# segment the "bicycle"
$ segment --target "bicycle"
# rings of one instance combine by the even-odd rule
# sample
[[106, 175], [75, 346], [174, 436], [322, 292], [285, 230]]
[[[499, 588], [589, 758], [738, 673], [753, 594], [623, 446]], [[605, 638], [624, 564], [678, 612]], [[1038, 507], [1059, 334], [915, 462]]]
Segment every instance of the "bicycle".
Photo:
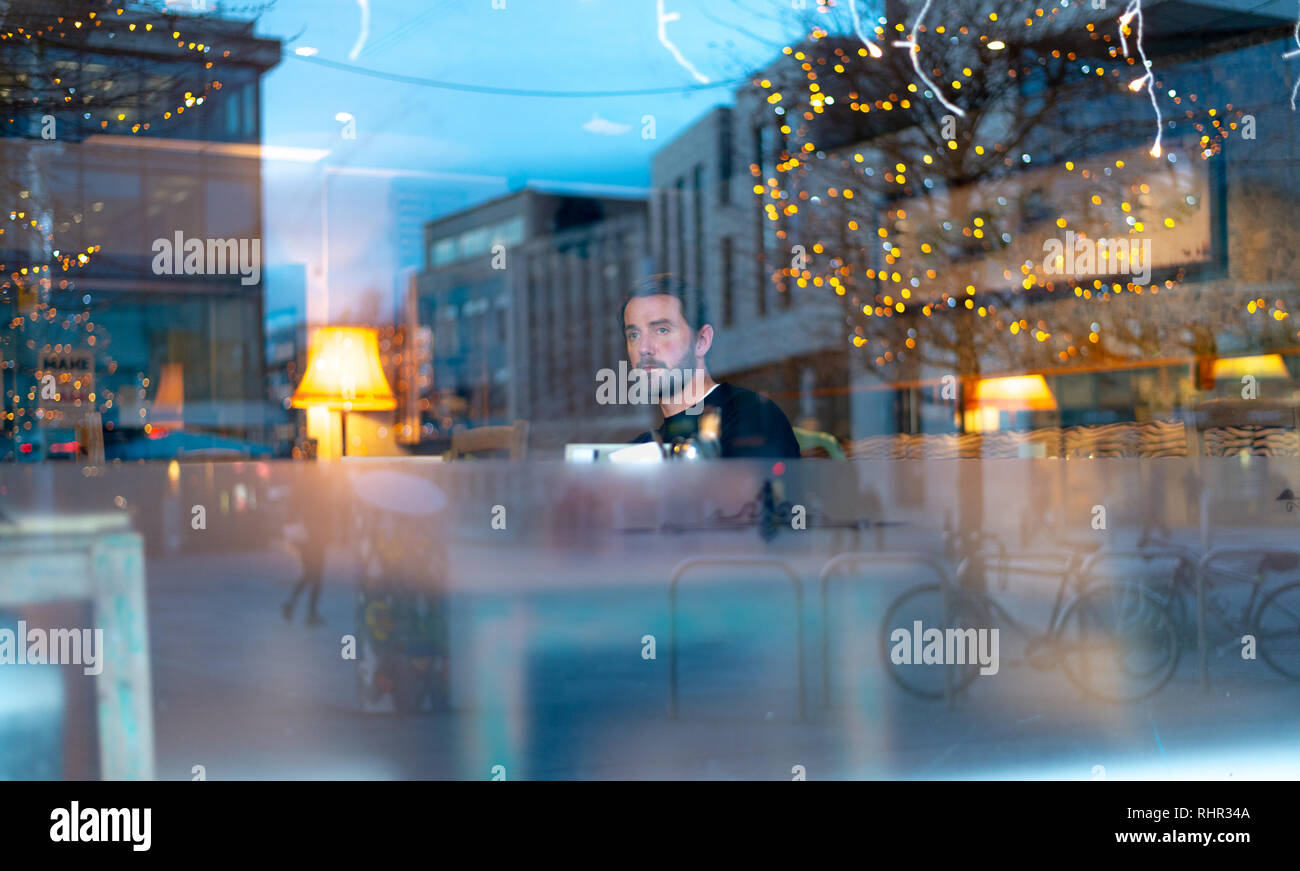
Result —
[[[1265, 596], [1264, 589], [1269, 575], [1294, 571], [1300, 564], [1300, 554], [1289, 551], [1261, 551], [1253, 573], [1221, 568], [1206, 572], [1203, 601], [1205, 612], [1232, 637], [1218, 646], [1219, 652], [1240, 647], [1242, 636], [1254, 636], [1258, 656], [1277, 673], [1289, 680], [1300, 681], [1300, 580], [1278, 586]], [[1196, 580], [1202, 564], [1189, 549], [1166, 542], [1156, 542], [1156, 547], [1163, 549], [1165, 556], [1174, 556], [1176, 563], [1168, 585], [1157, 585], [1153, 592], [1165, 599], [1179, 624], [1180, 636], [1186, 640], [1196, 640], [1196, 625], [1189, 621], [1187, 599], [1196, 597]], [[1250, 592], [1244, 604], [1236, 608], [1215, 594], [1230, 583], [1249, 584]], [[1148, 539], [1138, 544], [1149, 546], [1152, 542]]]
[[[989, 540], [997, 544], [996, 558], [1004, 579], [1011, 566], [1004, 546], [992, 537], [977, 533], [958, 537], [969, 552], [958, 565], [956, 586], [945, 591], [939, 584], [921, 585], [898, 596], [886, 611], [881, 632], [883, 660], [890, 677], [904, 689], [922, 698], [942, 698], [949, 686], [954, 693], [967, 689], [979, 671], [979, 663], [948, 663], [936, 665], [896, 665], [892, 659], [890, 635], [895, 627], [912, 626], [919, 618], [923, 626], [1008, 628], [1027, 639], [1025, 661], [1037, 671], [1060, 667], [1071, 682], [1089, 696], [1109, 702], [1133, 702], [1155, 694], [1173, 677], [1181, 652], [1175, 621], [1165, 601], [1144, 586], [1125, 581], [1094, 581], [1083, 572], [1087, 554], [1098, 551], [1099, 546], [1082, 547], [1068, 554], [1047, 625], [1040, 633], [1018, 621], [988, 593], [984, 570], [989, 558], [983, 547]], [[1015, 567], [1018, 573], [1054, 577], [1057, 571], [1022, 565]], [[1060, 560], [1061, 553], [1047, 555]]]

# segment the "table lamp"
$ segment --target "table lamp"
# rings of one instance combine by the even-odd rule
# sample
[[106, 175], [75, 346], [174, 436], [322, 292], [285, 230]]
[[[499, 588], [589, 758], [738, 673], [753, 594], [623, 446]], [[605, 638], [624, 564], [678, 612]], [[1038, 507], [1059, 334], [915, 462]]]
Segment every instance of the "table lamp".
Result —
[[342, 454], [347, 455], [346, 419], [349, 411], [390, 410], [396, 408], [396, 400], [380, 364], [377, 330], [371, 328], [333, 326], [317, 328], [311, 340], [305, 374], [291, 400], [292, 408], [321, 408], [340, 411]]
[[1238, 382], [1245, 376], [1249, 375], [1259, 379], [1286, 379], [1291, 376], [1280, 353], [1234, 357], [1220, 357], [1213, 360], [1213, 380], [1227, 380]]
[[1058, 409], [1058, 404], [1044, 377], [1040, 374], [979, 379], [975, 385], [966, 409], [967, 428], [971, 431], [997, 431], [1000, 412], [1005, 411], [1012, 413], [1020, 412], [1053, 411]]

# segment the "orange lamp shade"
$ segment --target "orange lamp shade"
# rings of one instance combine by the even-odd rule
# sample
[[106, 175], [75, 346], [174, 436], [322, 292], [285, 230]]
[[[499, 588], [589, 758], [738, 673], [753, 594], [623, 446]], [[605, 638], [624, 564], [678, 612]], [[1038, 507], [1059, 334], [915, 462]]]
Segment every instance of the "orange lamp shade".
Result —
[[1249, 375], [1262, 379], [1286, 379], [1290, 377], [1287, 367], [1280, 354], [1269, 354], [1215, 359], [1213, 365], [1213, 378], [1217, 380], [1224, 379], [1238, 381], [1244, 376]]
[[396, 407], [396, 400], [380, 364], [377, 331], [371, 328], [355, 327], [322, 327], [316, 331], [310, 343], [306, 372], [291, 400], [291, 405], [296, 408], [322, 407], [341, 411], [367, 411], [388, 410]]
[[1057, 403], [1043, 376], [1040, 374], [982, 379], [975, 386], [973, 403], [980, 406], [993, 406], [1005, 409], [1033, 411], [1045, 411], [1057, 409]]

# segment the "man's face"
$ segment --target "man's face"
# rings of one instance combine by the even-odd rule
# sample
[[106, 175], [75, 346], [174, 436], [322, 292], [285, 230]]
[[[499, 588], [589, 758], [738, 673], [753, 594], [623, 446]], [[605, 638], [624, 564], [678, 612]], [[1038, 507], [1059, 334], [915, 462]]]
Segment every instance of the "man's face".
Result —
[[668, 371], [675, 369], [695, 369], [697, 365], [697, 335], [687, 324], [682, 314], [680, 300], [666, 293], [642, 297], [635, 297], [628, 302], [624, 314], [628, 359], [638, 368], [648, 370], [651, 380], [660, 381]]

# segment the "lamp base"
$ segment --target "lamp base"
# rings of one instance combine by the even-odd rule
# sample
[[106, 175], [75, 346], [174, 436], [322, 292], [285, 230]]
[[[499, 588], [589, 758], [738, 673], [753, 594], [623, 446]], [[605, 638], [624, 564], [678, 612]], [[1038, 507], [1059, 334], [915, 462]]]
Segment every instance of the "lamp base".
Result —
[[336, 414], [326, 407], [312, 407], [307, 409], [307, 422], [308, 436], [316, 440], [318, 459], [337, 459], [342, 456], [344, 443], [340, 434], [341, 424], [336, 423]]

